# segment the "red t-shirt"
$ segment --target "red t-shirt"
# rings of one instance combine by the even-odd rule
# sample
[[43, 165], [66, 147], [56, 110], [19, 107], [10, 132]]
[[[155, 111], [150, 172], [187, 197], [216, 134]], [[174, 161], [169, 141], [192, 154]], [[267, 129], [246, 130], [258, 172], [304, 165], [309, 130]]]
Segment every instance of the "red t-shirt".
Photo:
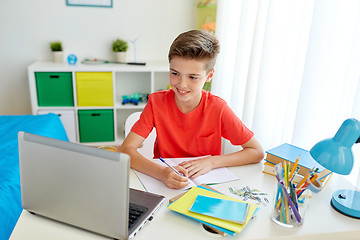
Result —
[[145, 138], [146, 138], [155, 126], [157, 137], [154, 147], [154, 158], [162, 157], [167, 158], [194, 157], [208, 155], [222, 155], [222, 150], [221, 137], [227, 139], [234, 145], [241, 145], [247, 143], [255, 134], [246, 127], [230, 108], [224, 100], [206, 91], [202, 90], [202, 97], [199, 106], [190, 113], [185, 114], [180, 111], [175, 102], [174, 92], [172, 89], [153, 93], [149, 96], [149, 100], [142, 113], [139, 120], [132, 127], [131, 131]]

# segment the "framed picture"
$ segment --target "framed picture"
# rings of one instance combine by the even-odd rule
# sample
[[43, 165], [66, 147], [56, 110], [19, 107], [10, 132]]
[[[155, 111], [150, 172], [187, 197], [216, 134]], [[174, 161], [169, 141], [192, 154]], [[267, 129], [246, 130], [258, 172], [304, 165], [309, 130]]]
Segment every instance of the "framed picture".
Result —
[[112, 0], [66, 0], [67, 7], [68, 6], [81, 6], [98, 7], [107, 7], [112, 8]]

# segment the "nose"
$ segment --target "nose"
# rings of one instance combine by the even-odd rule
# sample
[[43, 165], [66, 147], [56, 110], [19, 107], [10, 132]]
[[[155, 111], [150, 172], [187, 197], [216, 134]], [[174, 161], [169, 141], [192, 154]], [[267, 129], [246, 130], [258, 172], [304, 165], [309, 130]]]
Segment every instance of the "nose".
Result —
[[180, 77], [179, 80], [178, 84], [181, 89], [183, 89], [187, 87], [187, 82], [185, 77]]

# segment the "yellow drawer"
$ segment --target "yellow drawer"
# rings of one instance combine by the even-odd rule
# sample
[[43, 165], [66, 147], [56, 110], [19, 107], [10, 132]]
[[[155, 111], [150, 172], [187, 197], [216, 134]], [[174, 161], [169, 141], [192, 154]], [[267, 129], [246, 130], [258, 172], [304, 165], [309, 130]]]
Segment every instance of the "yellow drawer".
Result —
[[78, 106], [113, 106], [113, 89], [112, 72], [76, 72], [77, 101]]

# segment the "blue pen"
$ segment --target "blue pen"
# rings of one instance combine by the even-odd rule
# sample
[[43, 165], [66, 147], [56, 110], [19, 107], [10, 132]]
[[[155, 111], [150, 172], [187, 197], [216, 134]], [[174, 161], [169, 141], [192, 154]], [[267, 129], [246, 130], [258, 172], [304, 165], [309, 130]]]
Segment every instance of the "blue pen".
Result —
[[158, 158], [164, 163], [175, 172], [181, 176], [183, 176], [183, 175], [170, 165], [166, 162], [165, 161], [165, 160], [160, 157]]

